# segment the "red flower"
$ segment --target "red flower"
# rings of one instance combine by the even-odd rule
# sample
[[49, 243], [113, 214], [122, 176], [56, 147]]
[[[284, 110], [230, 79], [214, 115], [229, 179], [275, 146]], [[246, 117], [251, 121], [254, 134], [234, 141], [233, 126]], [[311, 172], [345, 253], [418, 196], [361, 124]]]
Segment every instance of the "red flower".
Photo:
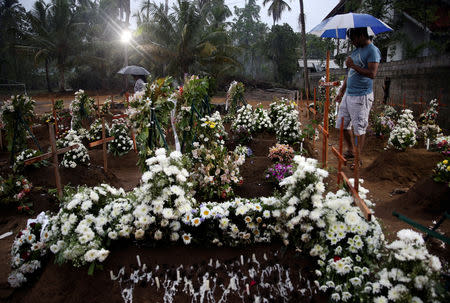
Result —
[[336, 262], [340, 260], [342, 258], [338, 256], [334, 256], [334, 262]]
[[256, 281], [252, 280], [250, 283], [250, 286], [252, 286], [256, 284]]
[[227, 196], [227, 195], [226, 191], [222, 191], [221, 196], [224, 200]]
[[242, 178], [239, 182], [239, 185], [242, 185], [243, 184], [243, 180]]
[[179, 94], [182, 95], [183, 93], [183, 88], [181, 85], [179, 88]]
[[19, 206], [17, 207], [18, 211], [21, 211], [23, 208], [23, 206]]

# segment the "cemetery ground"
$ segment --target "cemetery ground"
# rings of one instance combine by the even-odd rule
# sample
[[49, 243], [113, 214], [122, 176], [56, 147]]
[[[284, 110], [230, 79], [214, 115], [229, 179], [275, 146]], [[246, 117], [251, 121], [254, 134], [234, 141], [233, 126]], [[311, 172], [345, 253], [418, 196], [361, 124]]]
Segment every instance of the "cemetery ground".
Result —
[[[299, 270], [301, 274], [293, 279], [292, 283], [296, 289], [306, 289], [305, 293], [291, 292], [289, 302], [328, 302], [328, 297], [318, 293], [313, 283], [311, 257], [292, 250], [284, 251], [280, 245], [257, 245], [241, 248], [210, 248], [177, 246], [163, 247], [151, 247], [144, 244], [131, 245], [118, 242], [111, 248], [113, 252], [103, 265], [103, 270], [96, 270], [93, 276], [87, 276], [87, 267], [75, 268], [69, 264], [61, 266], [54, 264], [51, 257], [43, 267], [41, 275], [27, 287], [16, 290], [9, 287], [7, 280], [10, 269], [10, 252], [14, 236], [0, 240], [0, 299], [6, 302], [42, 302], [42, 297], [47, 302], [123, 302], [120, 285], [109, 278], [111, 269], [116, 275], [123, 266], [128, 270], [136, 267], [136, 255], [140, 255], [140, 261], [150, 267], [158, 265], [172, 268], [184, 263], [185, 267], [192, 265], [194, 269], [185, 275], [202, 276], [211, 259], [229, 265], [243, 255], [246, 261], [243, 270], [249, 270], [253, 253], [259, 262], [268, 264], [279, 263], [282, 267]], [[381, 220], [387, 239], [392, 240], [400, 229], [411, 227], [392, 215], [392, 211], [397, 211], [423, 225], [431, 226], [448, 207], [450, 198], [448, 186], [434, 182], [431, 176], [437, 162], [445, 159], [439, 153], [428, 151], [422, 146], [399, 152], [385, 149], [387, 139], [368, 135], [362, 157], [364, 163], [359, 175], [364, 180], [363, 187], [369, 190], [369, 199], [375, 203], [374, 215]], [[142, 174], [137, 164], [138, 156], [133, 150], [121, 157], [108, 156], [108, 173], [103, 170], [102, 149], [89, 149], [90, 167], [78, 167], [74, 169], [60, 168], [62, 184], [94, 186], [103, 183], [130, 190], [138, 185]], [[255, 137], [249, 145], [254, 155], [247, 158], [240, 170], [244, 181], [235, 191], [236, 196], [251, 198], [271, 195], [276, 188], [265, 179], [265, 172], [272, 162], [268, 158], [269, 148], [277, 143], [274, 135], [263, 133]], [[57, 200], [46, 191], [54, 186], [53, 168], [48, 166], [41, 168], [28, 168], [23, 175], [32, 182], [34, 187], [31, 198], [35, 215], [42, 211], [58, 209]], [[0, 235], [12, 230], [15, 234], [25, 227], [26, 219], [31, 216], [26, 213], [17, 214], [17, 208], [3, 209], [0, 216]], [[135, 288], [133, 298], [136, 302], [162, 302], [163, 291], [157, 290], [156, 286], [142, 283]], [[430, 252], [438, 256], [444, 264], [450, 260], [449, 249], [438, 240], [432, 238], [427, 241]], [[328, 192], [337, 189], [336, 176], [337, 159], [329, 152], [327, 168], [330, 173], [325, 185]], [[262, 103], [266, 108], [277, 93], [257, 91], [252, 97], [246, 97], [250, 104]], [[321, 137], [317, 140], [307, 140], [304, 147], [308, 152], [307, 156], [321, 160]], [[48, 126], [42, 125], [33, 128], [33, 132], [44, 150], [49, 147]], [[3, 151], [0, 155], [1, 173], [7, 175], [9, 154]], [[330, 126], [330, 145], [338, 147], [339, 132]], [[36, 111], [41, 113], [50, 110], [38, 95]], [[437, 231], [449, 237], [450, 233], [450, 222], [446, 221]], [[300, 120], [303, 126], [310, 123], [304, 111], [300, 111]], [[226, 302], [241, 302], [241, 297], [231, 295]], [[181, 294], [176, 297], [176, 302], [191, 302]], [[226, 279], [226, 272], [218, 268], [218, 279]], [[347, 166], [343, 171], [350, 177], [353, 173]], [[236, 142], [227, 142], [230, 150], [236, 146]], [[220, 98], [212, 101], [218, 103], [223, 102]], [[109, 95], [100, 96], [101, 102]], [[269, 256], [269, 261], [265, 261], [264, 255]], [[73, 99], [72, 94], [67, 100]]]

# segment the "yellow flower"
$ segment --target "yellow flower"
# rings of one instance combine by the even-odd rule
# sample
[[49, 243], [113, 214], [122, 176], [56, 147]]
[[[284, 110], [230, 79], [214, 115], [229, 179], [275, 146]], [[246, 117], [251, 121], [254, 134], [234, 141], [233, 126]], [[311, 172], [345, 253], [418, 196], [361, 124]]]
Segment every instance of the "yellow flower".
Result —
[[443, 163], [444, 164], [446, 165], [448, 162], [448, 160], [444, 160]]
[[215, 128], [216, 124], [217, 123], [212, 122], [211, 121], [209, 125], [211, 129], [212, 128]]
[[447, 171], [450, 171], [450, 166], [447, 166]]

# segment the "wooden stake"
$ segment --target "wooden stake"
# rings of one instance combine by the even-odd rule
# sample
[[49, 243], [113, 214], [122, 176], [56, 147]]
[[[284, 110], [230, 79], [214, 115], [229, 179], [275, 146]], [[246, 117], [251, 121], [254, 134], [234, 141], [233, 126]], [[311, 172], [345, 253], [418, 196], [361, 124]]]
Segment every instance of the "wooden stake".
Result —
[[105, 172], [109, 171], [108, 170], [107, 159], [107, 148], [106, 143], [114, 140], [116, 138], [112, 137], [114, 136], [106, 138], [105, 120], [103, 116], [102, 119], [102, 139], [91, 143], [90, 142], [89, 147], [94, 147], [99, 145], [102, 144], [102, 148], [104, 167]]
[[57, 153], [55, 135], [54, 126], [51, 124], [49, 124], [49, 135], [51, 147], [51, 149], [53, 157], [53, 163], [54, 169], [55, 181], [59, 198], [62, 199], [63, 194], [62, 191], [61, 180], [59, 170], [58, 154]]
[[[339, 141], [339, 154], [342, 155], [343, 155], [343, 141], [344, 121], [344, 117], [342, 117], [341, 120], [340, 128]], [[338, 179], [337, 181], [339, 185], [340, 183], [340, 173], [342, 170], [342, 165], [341, 161], [339, 161], [338, 166]], [[344, 163], [346, 164], [346, 160]]]
[[59, 135], [58, 118], [56, 112], [55, 105], [55, 101], [53, 95], [51, 99], [52, 103], [52, 112], [54, 120], [55, 126], [55, 134], [57, 138]]
[[341, 176], [345, 184], [347, 184], [347, 185], [351, 192], [354, 199], [355, 203], [360, 209], [363, 213], [367, 221], [371, 221], [372, 212], [370, 210], [362, 199], [360, 198], [358, 193], [349, 181], [347, 177], [344, 172], [340, 172]]
[[359, 153], [359, 149], [358, 147], [360, 143], [360, 136], [356, 135], [355, 136], [355, 141], [354, 160], [354, 187], [357, 193], [359, 192], [359, 160], [360, 156]]
[[[328, 120], [329, 112], [329, 98], [330, 88], [327, 84], [326, 89], [326, 101], [324, 107], [324, 120], [323, 124], [324, 126], [324, 130], [328, 132], [329, 128], [328, 126], [329, 122]], [[322, 149], [323, 157], [322, 161], [323, 163], [323, 168], [326, 168], [327, 164], [328, 146], [328, 136], [324, 134], [323, 139], [323, 151]], [[330, 53], [331, 52], [327, 51], [326, 72], [326, 82], [329, 82], [329, 67]]]

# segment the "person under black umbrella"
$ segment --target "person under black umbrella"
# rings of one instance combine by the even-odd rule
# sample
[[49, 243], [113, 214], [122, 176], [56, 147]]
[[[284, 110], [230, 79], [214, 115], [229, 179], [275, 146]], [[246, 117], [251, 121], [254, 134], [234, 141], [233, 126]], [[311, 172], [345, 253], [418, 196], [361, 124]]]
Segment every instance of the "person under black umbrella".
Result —
[[132, 75], [133, 79], [135, 80], [134, 91], [135, 93], [141, 91], [143, 91], [145, 88], [146, 83], [146, 79], [144, 75]]

